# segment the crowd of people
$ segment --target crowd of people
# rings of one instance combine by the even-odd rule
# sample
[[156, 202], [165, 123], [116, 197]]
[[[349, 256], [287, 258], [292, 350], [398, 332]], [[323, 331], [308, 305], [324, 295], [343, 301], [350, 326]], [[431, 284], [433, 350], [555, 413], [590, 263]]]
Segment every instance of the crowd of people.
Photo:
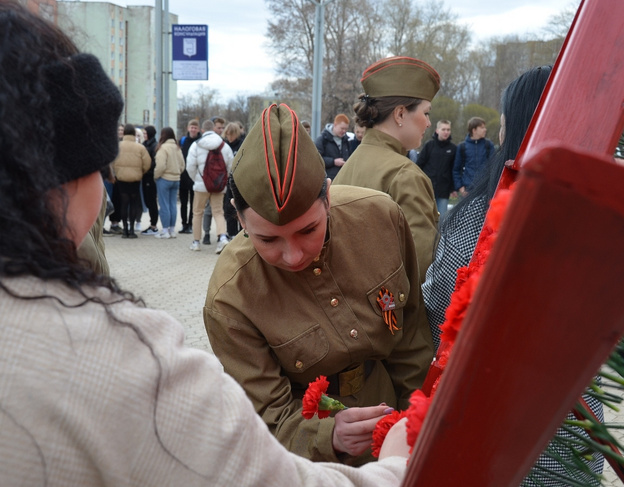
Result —
[[[0, 239], [0, 308], [2, 337], [0, 360], [0, 477], [2, 485], [292, 485], [399, 486], [405, 474], [409, 452], [404, 419], [391, 429], [376, 460], [370, 449], [375, 424], [393, 411], [407, 409], [411, 393], [422, 386], [438, 344], [439, 326], [451, 293], [456, 269], [469, 260], [504, 162], [515, 157], [551, 68], [535, 68], [514, 81], [503, 94], [501, 147], [495, 148], [487, 138], [485, 120], [469, 119], [466, 139], [456, 147], [451, 141], [451, 122], [439, 119], [434, 134], [412, 162], [408, 151], [420, 148], [441, 79], [433, 66], [415, 58], [394, 56], [375, 62], [364, 70], [353, 117], [339, 112], [314, 141], [307, 123], [285, 104], [271, 104], [246, 134], [242, 124], [217, 117], [188, 121], [187, 133], [179, 140], [173, 127], [118, 125], [124, 100], [95, 57], [81, 52], [61, 30], [10, 0], [0, 0], [0, 143], [0, 222], [13, 230]], [[192, 234], [191, 251], [210, 243], [211, 219], [215, 219], [217, 262], [207, 288], [203, 319], [214, 354], [182, 347], [182, 326], [164, 312], [147, 309], [139, 297], [121, 288], [109, 274], [101, 236], [175, 238], [178, 233]], [[326, 393], [348, 407], [326, 419], [303, 419], [302, 403], [307, 384], [324, 375], [331, 385]], [[223, 166], [227, 183], [217, 189], [206, 178], [206, 166], [213, 161]], [[601, 457], [586, 463], [595, 473], [603, 470]], [[447, 212], [450, 197], [462, 197], [462, 203]], [[138, 228], [144, 211], [149, 213], [149, 227]], [[538, 485], [564, 485], [545, 476]], [[23, 144], [35, 126], [39, 136]], [[74, 126], [84, 127], [82, 138], [75, 137]], [[591, 403], [597, 417], [603, 412], [597, 403]]]
[[[101, 229], [104, 236], [120, 235], [124, 238], [137, 238], [137, 231], [146, 236], [153, 236], [159, 239], [175, 238], [178, 233], [194, 235], [190, 249], [194, 251], [201, 250], [201, 242], [205, 245], [211, 245], [210, 235], [211, 223], [213, 217], [217, 228], [217, 242], [216, 251], [218, 255], [240, 230], [238, 218], [231, 202], [231, 193], [227, 187], [219, 193], [209, 193], [206, 189], [202, 177], [208, 151], [224, 146], [220, 150], [228, 166], [228, 172], [232, 160], [245, 138], [244, 125], [239, 121], [227, 123], [222, 117], [212, 117], [201, 123], [196, 118], [188, 122], [186, 135], [177, 140], [174, 128], [164, 126], [157, 140], [156, 128], [151, 125], [139, 128], [131, 124], [118, 126], [119, 144], [119, 154], [113, 162], [101, 171], [113, 211], [109, 213], [110, 227]], [[141, 231], [142, 212], [149, 212], [149, 226]], [[176, 229], [179, 202], [181, 227]]]

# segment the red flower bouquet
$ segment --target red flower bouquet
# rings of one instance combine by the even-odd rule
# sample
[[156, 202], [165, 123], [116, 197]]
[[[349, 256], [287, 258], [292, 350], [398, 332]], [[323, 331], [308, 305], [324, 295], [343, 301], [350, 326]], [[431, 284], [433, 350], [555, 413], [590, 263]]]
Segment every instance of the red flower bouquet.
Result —
[[310, 383], [302, 399], [303, 405], [302, 414], [304, 418], [311, 419], [316, 414], [320, 419], [327, 418], [331, 412], [339, 411], [347, 408], [340, 402], [325, 395], [329, 385], [326, 376], [319, 376], [315, 381]]
[[410, 406], [406, 412], [390, 415], [378, 422], [373, 433], [373, 454], [378, 453], [388, 431], [403, 415], [407, 415], [407, 442], [413, 448], [421, 429], [429, 407], [437, 390], [443, 372], [448, 362], [452, 349], [486, 262], [497, 236], [502, 219], [512, 194], [513, 185], [507, 190], [499, 190], [491, 202], [477, 247], [469, 265], [458, 269], [455, 288], [445, 315], [445, 321], [440, 327], [442, 332], [438, 349], [421, 390], [414, 391], [410, 398]]

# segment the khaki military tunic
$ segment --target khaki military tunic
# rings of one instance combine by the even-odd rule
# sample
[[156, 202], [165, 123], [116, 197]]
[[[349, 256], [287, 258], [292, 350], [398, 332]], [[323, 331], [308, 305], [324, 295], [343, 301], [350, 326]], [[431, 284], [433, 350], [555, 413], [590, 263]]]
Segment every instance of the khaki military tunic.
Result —
[[365, 187], [378, 190], [388, 194], [404, 211], [415, 243], [420, 269], [420, 280], [424, 283], [426, 271], [433, 259], [434, 247], [437, 236], [437, 227], [439, 216], [431, 182], [424, 172], [406, 156], [406, 152], [398, 140], [376, 129], [367, 129], [361, 143], [335, 178], [334, 183]]
[[[204, 311], [204, 320], [212, 348], [227, 372], [240, 383], [272, 433], [291, 451], [316, 461], [343, 461], [356, 464], [370, 459], [337, 458], [332, 446], [333, 418], [304, 420], [301, 414], [303, 389], [320, 375], [331, 375], [364, 363], [369, 365], [361, 390], [347, 396], [332, 395], [348, 406], [372, 406], [385, 402], [391, 407], [407, 408], [409, 396], [423, 381], [432, 358], [432, 340], [418, 281], [418, 265], [411, 235], [402, 211], [392, 200], [382, 193], [361, 188], [332, 185], [330, 192], [330, 213], [328, 237], [318, 260], [302, 271], [293, 273], [268, 265], [256, 252], [251, 242], [240, 234], [227, 246], [219, 259], [210, 279]], [[382, 286], [393, 293], [398, 330], [392, 334], [382, 317], [376, 298]]]

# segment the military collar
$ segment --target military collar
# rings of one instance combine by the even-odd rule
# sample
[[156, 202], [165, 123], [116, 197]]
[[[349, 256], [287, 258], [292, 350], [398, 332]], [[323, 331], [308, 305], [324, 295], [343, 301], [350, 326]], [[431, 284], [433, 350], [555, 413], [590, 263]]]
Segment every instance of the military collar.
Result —
[[361, 143], [364, 144], [371, 144], [377, 146], [385, 147], [392, 151], [405, 156], [407, 152], [399, 141], [395, 138], [379, 130], [372, 128], [368, 128], [365, 133]]

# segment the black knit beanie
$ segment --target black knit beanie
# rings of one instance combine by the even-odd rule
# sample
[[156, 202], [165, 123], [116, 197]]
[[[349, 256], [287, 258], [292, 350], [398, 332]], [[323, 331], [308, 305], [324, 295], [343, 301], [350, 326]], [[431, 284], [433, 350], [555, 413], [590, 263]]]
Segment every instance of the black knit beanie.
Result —
[[45, 67], [43, 71], [45, 79], [44, 83], [50, 97], [49, 105], [54, 125], [54, 134], [53, 143], [56, 151], [54, 155], [54, 164], [58, 170], [60, 184], [71, 181], [100, 170], [116, 158], [119, 148], [117, 133], [118, 121], [123, 108], [123, 100], [119, 91], [106, 74], [95, 56], [88, 54], [77, 54], [69, 58], [68, 62], [56, 62]]

